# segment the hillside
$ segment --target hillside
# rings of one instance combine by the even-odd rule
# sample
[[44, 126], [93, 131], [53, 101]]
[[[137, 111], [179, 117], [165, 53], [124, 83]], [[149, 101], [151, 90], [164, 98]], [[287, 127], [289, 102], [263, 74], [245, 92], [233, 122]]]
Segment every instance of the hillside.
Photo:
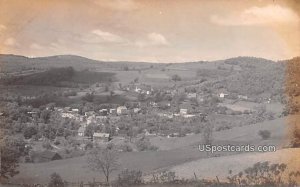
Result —
[[32, 69], [45, 69], [63, 67], [67, 67], [72, 66], [75, 70], [94, 69], [92, 70], [98, 69], [102, 69], [121, 68], [125, 66], [132, 66], [144, 68], [149, 67], [151, 63], [139, 62], [117, 62], [119, 61], [114, 62], [93, 60], [91, 59], [75, 55], [58, 55], [54, 56], [42, 57], [31, 58], [23, 56], [10, 54], [0, 54], [0, 68], [1, 66], [0, 73], [9, 72], [7, 73], [18, 71], [22, 71]]
[[114, 79], [114, 75], [113, 73], [103, 72], [91, 72], [87, 70], [83, 71], [76, 71], [71, 67], [66, 67], [62, 68], [53, 68], [42, 72], [34, 73], [28, 75], [24, 75], [18, 76], [19, 75], [4, 77], [0, 80], [0, 84], [1, 83], [5, 85], [28, 85], [51, 86], [62, 86], [63, 83], [76, 84], [80, 83], [85, 84], [90, 84], [98, 82], [104, 82], [113, 81]]

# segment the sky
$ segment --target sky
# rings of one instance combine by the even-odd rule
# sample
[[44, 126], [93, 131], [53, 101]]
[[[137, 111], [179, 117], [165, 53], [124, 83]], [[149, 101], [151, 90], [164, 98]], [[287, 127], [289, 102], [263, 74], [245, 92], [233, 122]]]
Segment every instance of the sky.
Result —
[[141, 61], [166, 63], [198, 61], [203, 60], [216, 60], [240, 56], [252, 56], [265, 58], [273, 60], [280, 60], [300, 56], [300, 3], [295, 0], [83, 0], [28, 0], [24, 1], [14, 0], [0, 0], [0, 54], [14, 54], [32, 57], [70, 54], [77, 55], [99, 60], [112, 61]]

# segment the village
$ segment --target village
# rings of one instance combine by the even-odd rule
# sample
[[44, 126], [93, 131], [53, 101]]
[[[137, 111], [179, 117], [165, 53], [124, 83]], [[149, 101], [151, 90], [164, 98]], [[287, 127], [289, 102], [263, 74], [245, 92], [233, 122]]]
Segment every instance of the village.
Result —
[[[71, 149], [79, 150], [77, 156], [83, 155], [86, 150], [92, 147], [105, 146], [112, 144], [119, 144], [119, 151], [139, 151], [139, 149], [133, 143], [132, 139], [138, 139], [142, 137], [150, 138], [155, 137], [178, 138], [194, 134], [198, 132], [193, 129], [185, 129], [182, 132], [182, 128], [189, 123], [199, 129], [203, 127], [200, 123], [205, 123], [206, 119], [209, 114], [206, 109], [211, 107], [215, 113], [226, 115], [250, 115], [257, 110], [255, 102], [248, 101], [251, 99], [243, 95], [232, 96], [230, 93], [223, 89], [213, 94], [198, 93], [194, 88], [191, 93], [185, 89], [175, 89], [159, 90], [144, 84], [131, 84], [127, 86], [123, 86], [122, 90], [114, 90], [114, 94], [119, 93], [126, 95], [135, 96], [142, 99], [137, 101], [127, 102], [123, 105], [114, 104], [106, 105], [102, 105], [99, 110], [84, 110], [74, 107], [57, 107], [53, 105], [48, 106], [44, 110], [50, 114], [55, 114], [56, 118], [76, 124], [76, 127], [71, 130], [72, 141], [76, 142]], [[26, 162], [44, 162], [66, 158], [65, 153], [61, 154], [62, 150], [66, 149], [60, 141], [62, 135], [58, 135], [58, 129], [56, 129], [56, 135], [51, 138], [42, 135], [37, 139], [34, 133], [29, 136], [32, 138], [26, 138], [26, 148], [30, 149], [30, 154], [25, 159]], [[184, 123], [178, 128], [173, 127], [167, 130], [149, 128], [149, 125], [142, 125], [136, 130], [129, 125], [139, 118], [136, 123], [147, 122], [143, 120], [150, 116], [155, 117], [157, 122], [161, 121], [170, 120], [180, 121]], [[39, 110], [33, 108], [32, 110], [26, 112], [30, 119], [26, 126], [32, 127], [31, 123], [41, 127], [40, 122], [36, 121], [41, 115]], [[158, 93], [164, 95], [164, 99], [157, 102], [152, 98]], [[21, 98], [23, 101], [36, 99], [36, 96], [26, 96]], [[237, 103], [252, 103], [252, 106], [241, 106]], [[271, 103], [271, 98], [264, 98], [266, 105]], [[232, 128], [227, 126], [214, 128], [213, 130]], [[86, 90], [94, 92], [93, 86]], [[37, 142], [43, 142], [41, 147]], [[211, 106], [206, 105], [208, 100]], [[126, 128], [123, 127], [127, 120]], [[215, 100], [213, 106], [211, 100]], [[282, 114], [278, 113], [278, 117]]]

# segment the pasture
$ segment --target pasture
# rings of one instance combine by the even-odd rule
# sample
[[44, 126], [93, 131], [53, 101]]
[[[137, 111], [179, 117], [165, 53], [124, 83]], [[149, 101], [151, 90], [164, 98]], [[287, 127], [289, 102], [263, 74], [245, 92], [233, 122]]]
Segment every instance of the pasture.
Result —
[[[119, 172], [125, 168], [133, 170], [141, 170], [145, 175], [154, 172], [171, 168], [178, 172], [179, 177], [189, 176], [190, 173], [182, 172], [187, 169], [181, 169], [181, 163], [183, 168], [190, 167], [189, 162], [201, 159], [201, 163], [206, 162], [205, 159], [211, 159], [219, 164], [223, 163], [223, 159], [231, 158], [227, 156], [237, 153], [222, 153], [214, 158], [207, 158], [207, 154], [204, 152], [199, 152], [198, 146], [202, 141], [201, 133], [180, 138], [173, 138], [155, 137], [151, 138], [151, 143], [154, 145], [159, 147], [159, 151], [134, 152], [120, 153], [119, 158], [120, 165], [118, 171], [114, 172], [113, 176], [116, 177]], [[98, 180], [103, 180], [103, 175], [89, 170], [86, 165], [86, 156], [44, 163], [34, 163], [36, 164], [26, 163], [20, 165], [20, 174], [12, 179], [16, 182], [20, 182], [24, 181], [29, 182], [37, 182], [44, 183], [48, 181], [51, 173], [56, 172], [60, 174], [66, 181], [91, 181], [94, 177]], [[217, 132], [213, 135], [214, 139], [213, 144], [226, 145], [230, 144], [235, 145], [246, 144], [260, 145], [264, 144], [269, 145], [276, 145], [279, 150], [282, 146], [282, 143], [285, 139], [285, 118], [275, 120], [266, 122], [242, 127], [238, 127], [228, 130]], [[260, 130], [269, 130], [271, 133], [271, 137], [267, 140], [263, 140], [259, 137], [258, 132]], [[210, 172], [209, 169], [210, 165], [206, 165], [206, 170], [201, 170], [203, 175]], [[216, 165], [213, 168], [218, 168], [225, 169]], [[238, 155], [232, 158], [238, 158], [242, 155]], [[222, 172], [227, 172], [226, 170], [222, 170]], [[248, 158], [247, 156], [240, 158]], [[187, 162], [187, 166], [183, 165]]]

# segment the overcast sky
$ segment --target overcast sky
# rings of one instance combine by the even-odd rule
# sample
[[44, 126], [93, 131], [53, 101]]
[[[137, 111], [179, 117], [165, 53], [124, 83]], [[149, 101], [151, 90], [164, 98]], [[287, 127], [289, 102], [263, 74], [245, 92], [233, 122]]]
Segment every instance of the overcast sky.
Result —
[[123, 61], [179, 62], [205, 60], [213, 60], [239, 56], [256, 56], [276, 60], [289, 58], [300, 55], [300, 28], [299, 3], [295, 0], [25, 0], [0, 0], [0, 53], [9, 53], [30, 56], [45, 56], [67, 54], [73, 54], [100, 60]]

